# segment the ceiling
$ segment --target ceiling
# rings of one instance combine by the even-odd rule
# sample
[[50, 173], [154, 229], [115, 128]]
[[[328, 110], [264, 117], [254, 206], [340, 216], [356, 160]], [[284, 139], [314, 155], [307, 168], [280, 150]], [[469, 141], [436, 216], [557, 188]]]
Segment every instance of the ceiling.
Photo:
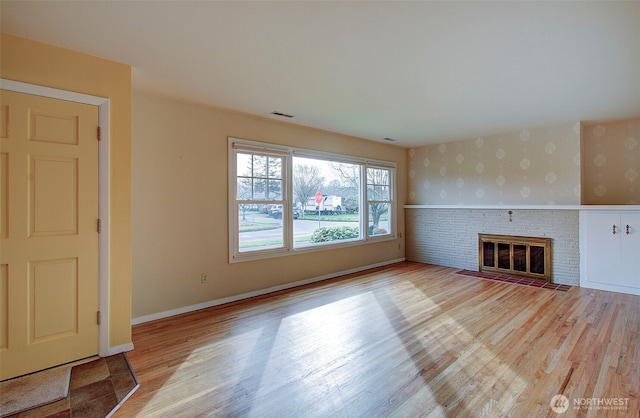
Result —
[[[640, 1], [622, 2], [547, 2], [323, 1], [317, 2], [221, 1], [2, 1], [0, 27], [3, 32], [132, 65], [132, 88], [186, 101], [197, 102], [378, 141], [390, 136], [398, 146], [410, 147], [471, 138], [578, 121], [607, 120], [640, 116]], [[296, 116], [291, 120], [270, 114], [275, 111]]]

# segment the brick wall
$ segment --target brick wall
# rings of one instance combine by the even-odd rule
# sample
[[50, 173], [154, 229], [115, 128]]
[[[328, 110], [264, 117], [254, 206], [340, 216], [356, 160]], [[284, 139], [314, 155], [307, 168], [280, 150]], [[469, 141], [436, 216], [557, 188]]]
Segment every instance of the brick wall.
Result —
[[406, 234], [406, 256], [407, 260], [478, 271], [478, 233], [540, 237], [552, 237], [552, 282], [579, 286], [579, 211], [564, 209], [513, 209], [512, 221], [509, 222], [508, 209], [469, 209], [405, 208]]

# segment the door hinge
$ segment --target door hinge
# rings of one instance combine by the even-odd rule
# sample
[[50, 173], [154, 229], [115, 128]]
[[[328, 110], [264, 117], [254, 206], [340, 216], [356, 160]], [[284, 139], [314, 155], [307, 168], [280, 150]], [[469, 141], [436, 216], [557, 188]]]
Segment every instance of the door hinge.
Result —
[[97, 219], [97, 233], [101, 233], [101, 219]]
[[97, 311], [97, 325], [101, 325], [101, 311]]
[[100, 141], [101, 139], [101, 129], [99, 125], [97, 128], [97, 140]]

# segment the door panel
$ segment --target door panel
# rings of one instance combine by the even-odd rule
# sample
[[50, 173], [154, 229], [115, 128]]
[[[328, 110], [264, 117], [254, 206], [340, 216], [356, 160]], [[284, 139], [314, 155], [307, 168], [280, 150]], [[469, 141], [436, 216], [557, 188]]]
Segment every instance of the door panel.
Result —
[[[620, 236], [619, 226], [620, 218], [618, 214], [591, 212], [586, 214], [586, 232], [588, 245], [586, 247], [584, 256], [586, 261], [586, 273], [587, 281], [597, 283], [609, 284], [615, 281], [613, 277], [619, 268]], [[614, 234], [614, 225], [616, 233]]]
[[77, 234], [78, 193], [77, 189], [78, 185], [77, 172], [78, 158], [57, 158], [32, 156], [29, 164], [30, 190], [30, 203], [29, 207], [30, 219], [30, 233], [31, 237], [51, 235], [66, 235]]
[[621, 228], [621, 256], [620, 267], [621, 285], [636, 288], [640, 287], [640, 213], [626, 213], [621, 216], [620, 230]]
[[7, 202], [8, 180], [8, 154], [4, 152], [0, 152], [0, 239], [7, 237]]
[[98, 353], [98, 327], [96, 320], [98, 305], [98, 237], [96, 226], [98, 215], [98, 142], [96, 136], [99, 110], [94, 106], [12, 92], [2, 90], [0, 94], [2, 120], [0, 130], [1, 162], [0, 223], [2, 238], [0, 244], [0, 379], [6, 379], [94, 355]]
[[8, 305], [8, 295], [7, 264], [0, 264], [0, 351], [5, 351], [7, 348], [7, 335]]
[[78, 315], [77, 308], [78, 292], [77, 269], [77, 259], [67, 259], [65, 260], [50, 260], [30, 263], [29, 276], [29, 293], [28, 298], [29, 308], [28, 315], [34, 319], [28, 334], [30, 344], [62, 338], [78, 333], [77, 322]]
[[36, 110], [29, 110], [29, 125], [30, 140], [63, 144], [78, 145], [78, 133], [77, 131], [78, 119], [77, 115], [46, 113]]

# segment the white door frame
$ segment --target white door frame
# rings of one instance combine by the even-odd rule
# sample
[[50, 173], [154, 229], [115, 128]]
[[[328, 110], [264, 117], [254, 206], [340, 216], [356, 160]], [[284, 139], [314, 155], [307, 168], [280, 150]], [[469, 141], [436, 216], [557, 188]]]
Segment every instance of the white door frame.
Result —
[[99, 215], [102, 231], [99, 235], [99, 303], [98, 308], [101, 313], [101, 323], [99, 327], [99, 356], [104, 357], [114, 354], [110, 348], [109, 343], [109, 246], [110, 239], [109, 218], [109, 201], [110, 197], [109, 186], [110, 134], [109, 130], [110, 110], [110, 100], [105, 98], [20, 82], [0, 78], [0, 88], [6, 90], [97, 106], [99, 111], [99, 122], [101, 139], [99, 143], [99, 161], [98, 166], [99, 174]]

